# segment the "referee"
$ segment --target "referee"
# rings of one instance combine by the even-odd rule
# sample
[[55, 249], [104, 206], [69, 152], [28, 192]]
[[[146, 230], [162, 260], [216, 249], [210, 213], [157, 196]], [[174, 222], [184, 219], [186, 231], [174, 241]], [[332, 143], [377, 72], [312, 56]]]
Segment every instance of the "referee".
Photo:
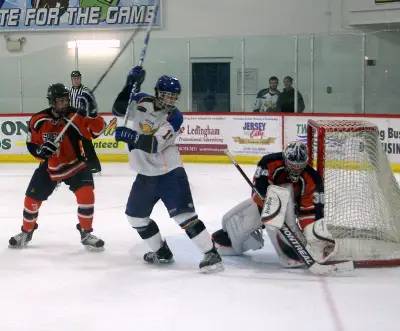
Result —
[[[82, 109], [81, 101], [78, 97], [84, 92], [89, 92], [91, 95], [91, 91], [81, 83], [81, 75], [80, 71], [76, 70], [71, 72], [71, 78], [72, 86], [69, 91], [70, 106], [78, 109]], [[82, 138], [82, 144], [86, 159], [87, 159], [87, 163], [93, 174], [94, 173], [101, 173], [101, 165], [97, 155], [94, 148], [92, 141], [84, 138]]]

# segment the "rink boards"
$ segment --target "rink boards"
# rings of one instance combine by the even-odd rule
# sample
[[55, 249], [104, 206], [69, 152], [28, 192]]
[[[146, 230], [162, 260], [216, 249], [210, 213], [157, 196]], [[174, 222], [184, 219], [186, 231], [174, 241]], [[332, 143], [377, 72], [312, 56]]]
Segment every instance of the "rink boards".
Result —
[[[380, 140], [394, 171], [400, 171], [400, 116], [390, 115], [356, 115], [304, 114], [289, 114], [229, 113], [184, 113], [184, 121], [181, 132], [176, 141], [181, 153], [184, 162], [208, 163], [230, 163], [229, 159], [224, 155], [224, 150], [228, 149], [240, 163], [254, 164], [264, 155], [280, 151], [289, 142], [295, 140], [306, 141], [307, 137], [306, 125], [308, 119], [321, 120], [339, 120], [348, 119], [355, 120], [359, 119], [368, 121], [377, 125], [379, 129]], [[25, 141], [27, 136], [30, 114], [19, 115], [13, 114], [1, 114], [0, 119], [0, 162], [35, 162], [34, 158], [29, 155], [26, 148]], [[106, 162], [124, 162], [128, 160], [126, 145], [122, 143], [116, 143], [113, 137], [117, 122], [116, 118], [109, 114], [103, 114], [107, 124], [105, 131], [100, 137], [93, 141], [100, 160]]]

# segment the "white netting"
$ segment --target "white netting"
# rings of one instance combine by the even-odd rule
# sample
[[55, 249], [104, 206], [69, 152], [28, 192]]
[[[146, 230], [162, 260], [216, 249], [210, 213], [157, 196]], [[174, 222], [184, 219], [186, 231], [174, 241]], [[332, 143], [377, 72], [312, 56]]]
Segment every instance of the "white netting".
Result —
[[380, 142], [378, 129], [374, 124], [364, 121], [345, 120], [339, 121], [320, 121], [316, 122], [309, 120], [309, 152], [316, 167], [324, 177], [325, 191], [325, 219], [329, 222], [329, 227], [339, 246], [339, 251], [334, 260], [350, 259], [356, 261], [370, 261], [364, 264], [375, 265], [400, 264], [400, 251], [400, 188], [392, 172], [386, 155], [383, 150]]

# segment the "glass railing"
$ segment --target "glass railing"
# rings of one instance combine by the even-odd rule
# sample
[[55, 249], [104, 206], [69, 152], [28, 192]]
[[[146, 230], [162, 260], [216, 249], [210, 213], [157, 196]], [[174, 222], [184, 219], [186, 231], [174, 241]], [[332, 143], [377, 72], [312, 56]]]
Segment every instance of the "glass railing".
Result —
[[[147, 77], [142, 89], [152, 94], [157, 78], [163, 74], [175, 76], [182, 82], [183, 90], [179, 103], [181, 111], [252, 112], [255, 107], [258, 91], [269, 87], [269, 77], [276, 76], [279, 80], [277, 89], [282, 92], [284, 77], [289, 76], [293, 79], [293, 85], [304, 101], [304, 113], [339, 113], [398, 114], [400, 101], [398, 90], [400, 79], [400, 31], [383, 31], [372, 33], [266, 36], [178, 39], [151, 38], [145, 62]], [[90, 88], [94, 85], [120, 50], [115, 48], [104, 54], [89, 54], [71, 49], [64, 43], [57, 46], [26, 54], [1, 57], [3, 73], [0, 77], [0, 113], [32, 113], [47, 107], [46, 92], [49, 84], [59, 82], [70, 85], [70, 72], [78, 68], [82, 73], [83, 84]], [[124, 83], [127, 72], [138, 61], [143, 43], [143, 39], [135, 39], [106, 77], [95, 93], [101, 112], [109, 112], [114, 99]], [[297, 111], [300, 107], [298, 101], [293, 104]], [[125, 41], [121, 39], [121, 48]]]

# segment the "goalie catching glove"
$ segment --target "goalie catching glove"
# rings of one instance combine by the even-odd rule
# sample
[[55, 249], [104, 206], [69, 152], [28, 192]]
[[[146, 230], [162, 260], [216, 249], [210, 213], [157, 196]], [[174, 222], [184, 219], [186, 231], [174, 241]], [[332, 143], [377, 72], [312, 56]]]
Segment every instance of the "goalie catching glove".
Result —
[[314, 259], [320, 263], [323, 263], [327, 261], [336, 254], [338, 248], [332, 235], [329, 231], [325, 222], [324, 219], [320, 219], [306, 226], [303, 231], [305, 237], [307, 242], [307, 248]]

